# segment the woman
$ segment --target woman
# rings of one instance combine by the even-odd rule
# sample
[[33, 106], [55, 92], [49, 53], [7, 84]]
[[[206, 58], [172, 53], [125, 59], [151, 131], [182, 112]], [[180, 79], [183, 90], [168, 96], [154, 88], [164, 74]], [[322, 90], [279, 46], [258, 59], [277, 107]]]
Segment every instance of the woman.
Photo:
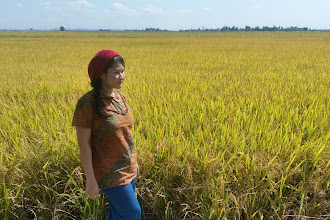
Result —
[[77, 138], [80, 151], [80, 156], [86, 178], [86, 196], [91, 199], [95, 199], [99, 198], [99, 188], [103, 191], [109, 200], [109, 219], [117, 219], [136, 220], [140, 219], [141, 213], [141, 209], [135, 194], [135, 182], [139, 172], [139, 168], [137, 162], [137, 151], [133, 141], [133, 135], [131, 129], [134, 121], [132, 115], [131, 109], [124, 95], [116, 89], [121, 89], [125, 76], [124, 70], [125, 66], [123, 58], [113, 50], [100, 50], [93, 58], [90, 62], [88, 68], [89, 75], [93, 89], [82, 95], [82, 97], [78, 100], [72, 120], [72, 126], [76, 126]]

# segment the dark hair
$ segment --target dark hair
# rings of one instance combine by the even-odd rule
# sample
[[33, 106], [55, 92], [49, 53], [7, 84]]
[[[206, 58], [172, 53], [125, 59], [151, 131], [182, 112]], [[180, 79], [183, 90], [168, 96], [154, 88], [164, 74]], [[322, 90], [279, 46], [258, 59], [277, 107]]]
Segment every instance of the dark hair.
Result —
[[[102, 81], [101, 77], [99, 77], [95, 79], [94, 78], [91, 82], [91, 87], [92, 85], [93, 89], [95, 92], [94, 101], [95, 99], [95, 109], [99, 117], [108, 117], [108, 115], [105, 109], [105, 107], [100, 95], [100, 90], [102, 85]], [[125, 67], [125, 65], [123, 57], [119, 56], [114, 56], [109, 62], [104, 71], [106, 73], [108, 69], [112, 67], [115, 64], [119, 62], [120, 63]], [[107, 75], [104, 76], [107, 77]]]

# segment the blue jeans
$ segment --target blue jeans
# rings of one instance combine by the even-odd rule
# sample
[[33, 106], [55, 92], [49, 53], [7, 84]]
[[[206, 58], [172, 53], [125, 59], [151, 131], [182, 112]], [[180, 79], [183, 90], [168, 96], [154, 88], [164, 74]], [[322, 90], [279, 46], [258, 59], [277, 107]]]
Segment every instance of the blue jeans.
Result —
[[134, 178], [131, 183], [125, 185], [121, 185], [104, 189], [101, 189], [103, 192], [107, 197], [109, 201], [109, 220], [140, 220], [141, 216], [141, 208], [135, 194], [135, 186], [136, 178]]

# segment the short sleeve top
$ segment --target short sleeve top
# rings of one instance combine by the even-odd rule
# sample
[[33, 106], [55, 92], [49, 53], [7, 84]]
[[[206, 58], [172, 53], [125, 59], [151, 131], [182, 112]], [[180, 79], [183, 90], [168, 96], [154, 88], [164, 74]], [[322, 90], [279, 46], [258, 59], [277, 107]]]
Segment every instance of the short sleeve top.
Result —
[[[92, 152], [92, 161], [94, 173], [97, 182], [100, 189], [108, 188], [120, 185], [125, 185], [131, 182], [137, 175], [137, 151], [133, 139], [133, 135], [131, 129], [134, 121], [132, 115], [131, 109], [124, 95], [117, 90], [114, 90], [114, 96], [100, 96], [103, 102], [109, 115], [107, 118], [102, 118], [97, 115], [94, 103], [95, 103], [94, 96], [96, 92], [92, 89], [79, 98], [75, 109], [72, 121], [72, 126], [78, 126], [91, 128], [91, 135], [90, 144]], [[125, 115], [119, 113], [126, 111], [126, 106], [128, 111]], [[117, 113], [109, 110], [111, 109], [119, 112]]]

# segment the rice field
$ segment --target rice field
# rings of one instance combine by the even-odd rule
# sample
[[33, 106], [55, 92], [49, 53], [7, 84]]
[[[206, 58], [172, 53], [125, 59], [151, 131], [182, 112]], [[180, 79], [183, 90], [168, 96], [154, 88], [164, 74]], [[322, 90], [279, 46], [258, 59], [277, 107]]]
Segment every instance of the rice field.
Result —
[[39, 32], [29, 31], [9, 32], [1, 31], [0, 39], [0, 219], [107, 219], [107, 198], [102, 194], [99, 200], [88, 200], [84, 194], [85, 179], [80, 161], [75, 129], [71, 125], [74, 108], [79, 97], [91, 89], [87, 69], [89, 61], [100, 49], [113, 49], [124, 57], [126, 78], [120, 91], [125, 94], [133, 111], [134, 122], [133, 131], [135, 144], [138, 149], [139, 176], [136, 183], [136, 193], [142, 209], [142, 219], [313, 219], [330, 219], [330, 32], [226, 32], [210, 33], [167, 32], [162, 33], [146, 32]]

